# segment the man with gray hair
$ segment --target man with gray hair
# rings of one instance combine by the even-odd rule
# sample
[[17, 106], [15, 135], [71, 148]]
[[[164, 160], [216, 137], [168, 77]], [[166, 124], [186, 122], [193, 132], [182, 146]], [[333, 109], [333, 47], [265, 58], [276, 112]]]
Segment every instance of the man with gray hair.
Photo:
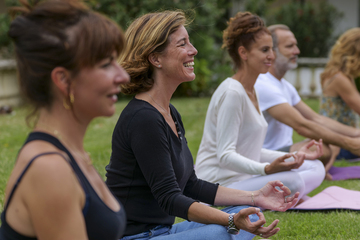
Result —
[[[283, 78], [287, 71], [297, 67], [297, 58], [300, 52], [297, 46], [297, 41], [294, 35], [286, 25], [278, 24], [267, 27], [272, 34], [275, 59], [270, 68], [268, 73], [264, 74], [260, 74], [255, 84], [255, 88], [258, 94], [259, 107], [268, 123], [268, 128], [263, 147], [269, 149], [290, 152], [296, 151], [299, 149], [311, 139], [323, 139], [324, 147], [324, 154], [320, 160], [326, 165], [326, 170], [329, 170], [336, 156], [332, 156], [329, 144], [335, 145], [348, 150], [359, 156], [360, 154], [360, 130], [345, 125], [326, 117], [319, 115], [303, 102], [296, 90], [292, 85]], [[292, 137], [294, 129], [298, 134], [307, 138], [306, 140], [293, 144]]]

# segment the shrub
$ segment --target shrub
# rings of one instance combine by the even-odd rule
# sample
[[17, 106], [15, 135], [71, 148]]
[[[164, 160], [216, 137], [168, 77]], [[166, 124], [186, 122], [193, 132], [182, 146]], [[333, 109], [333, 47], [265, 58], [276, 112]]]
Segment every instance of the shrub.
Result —
[[287, 25], [292, 31], [297, 39], [299, 48], [301, 52], [299, 56], [310, 57], [327, 57], [330, 48], [334, 43], [337, 37], [333, 35], [335, 24], [342, 16], [342, 13], [338, 12], [335, 7], [324, 1], [323, 1], [316, 5], [310, 2], [301, 3], [299, 2], [293, 2], [282, 6], [275, 15], [274, 18], [268, 17], [268, 25], [279, 23]]

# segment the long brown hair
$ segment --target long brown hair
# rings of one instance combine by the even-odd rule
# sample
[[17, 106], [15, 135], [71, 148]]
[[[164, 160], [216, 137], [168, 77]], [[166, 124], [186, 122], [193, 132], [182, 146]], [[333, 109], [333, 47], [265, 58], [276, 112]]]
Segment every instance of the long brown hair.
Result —
[[350, 79], [358, 77], [360, 74], [360, 28], [353, 28], [343, 33], [332, 48], [331, 51], [329, 60], [325, 67], [324, 72], [320, 75], [322, 84], [325, 79], [330, 78], [340, 71], [346, 76]]

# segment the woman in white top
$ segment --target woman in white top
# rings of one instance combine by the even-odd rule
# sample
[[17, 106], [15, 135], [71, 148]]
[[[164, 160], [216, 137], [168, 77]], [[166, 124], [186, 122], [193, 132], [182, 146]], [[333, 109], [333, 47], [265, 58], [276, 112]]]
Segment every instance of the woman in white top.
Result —
[[[266, 73], [274, 60], [273, 44], [271, 35], [260, 18], [248, 12], [243, 13], [239, 12], [229, 21], [228, 26], [223, 35], [224, 43], [223, 47], [226, 47], [235, 65], [235, 75], [223, 81], [213, 95], [210, 102], [206, 117], [203, 136], [197, 157], [195, 171], [200, 178], [232, 188], [244, 190], [257, 190], [264, 186], [269, 180], [281, 180], [293, 193], [300, 192], [300, 198], [320, 185], [325, 175], [324, 166], [320, 161], [315, 159], [322, 155], [322, 146], [321, 142], [312, 141], [296, 153], [287, 153], [264, 149], [262, 147], [267, 128], [267, 123], [259, 109], [254, 85], [259, 73]], [[316, 145], [316, 151], [310, 151], [309, 147]], [[314, 161], [308, 161], [303, 159], [309, 159]]]

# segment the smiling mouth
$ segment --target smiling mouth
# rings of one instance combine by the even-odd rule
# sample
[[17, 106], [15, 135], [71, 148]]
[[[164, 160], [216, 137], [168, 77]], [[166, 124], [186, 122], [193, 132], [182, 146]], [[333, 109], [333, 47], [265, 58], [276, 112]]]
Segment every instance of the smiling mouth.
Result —
[[183, 63], [184, 67], [190, 68], [194, 66], [194, 62], [189, 62], [184, 64]]

